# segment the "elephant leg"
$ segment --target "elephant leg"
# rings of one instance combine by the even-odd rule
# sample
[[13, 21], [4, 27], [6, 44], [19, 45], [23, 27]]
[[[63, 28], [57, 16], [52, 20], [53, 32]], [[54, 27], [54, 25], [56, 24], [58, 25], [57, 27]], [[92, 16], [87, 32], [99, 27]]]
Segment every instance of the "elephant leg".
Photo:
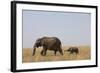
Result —
[[56, 56], [57, 50], [54, 51], [55, 56]]
[[42, 49], [41, 54], [42, 56], [44, 51]]
[[45, 56], [46, 55], [46, 51], [44, 50], [42, 50], [41, 53], [42, 56]]
[[73, 54], [73, 51], [70, 51], [70, 54]]
[[41, 55], [45, 56], [47, 51], [47, 50], [46, 46], [43, 46], [43, 54]]
[[47, 49], [45, 49], [44, 52], [44, 57], [46, 55]]
[[63, 55], [62, 49], [60, 49], [58, 50], [61, 55]]

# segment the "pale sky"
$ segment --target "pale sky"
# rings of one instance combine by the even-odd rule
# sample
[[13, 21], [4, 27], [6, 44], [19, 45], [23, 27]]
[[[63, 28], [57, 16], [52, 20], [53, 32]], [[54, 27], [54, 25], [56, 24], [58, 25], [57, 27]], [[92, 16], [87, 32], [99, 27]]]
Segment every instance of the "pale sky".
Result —
[[90, 35], [91, 29], [91, 14], [87, 13], [83, 13], [69, 12], [57, 12], [45, 11], [23, 10], [23, 38], [22, 36], [23, 40], [23, 48], [32, 48], [36, 40], [36, 39], [40, 38], [44, 36], [54, 37], [58, 37], [61, 40], [62, 44], [67, 45], [90, 45], [91, 41], [90, 42], [91, 38], [91, 33]]

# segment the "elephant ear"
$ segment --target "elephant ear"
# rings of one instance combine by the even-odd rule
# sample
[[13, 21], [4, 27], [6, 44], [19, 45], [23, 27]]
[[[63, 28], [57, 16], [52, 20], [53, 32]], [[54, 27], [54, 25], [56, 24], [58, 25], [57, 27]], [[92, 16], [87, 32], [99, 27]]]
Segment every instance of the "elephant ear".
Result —
[[46, 38], [44, 37], [39, 40], [41, 40], [41, 44], [44, 45], [46, 44]]
[[44, 45], [45, 44], [45, 40], [43, 38], [41, 41], [41, 45]]

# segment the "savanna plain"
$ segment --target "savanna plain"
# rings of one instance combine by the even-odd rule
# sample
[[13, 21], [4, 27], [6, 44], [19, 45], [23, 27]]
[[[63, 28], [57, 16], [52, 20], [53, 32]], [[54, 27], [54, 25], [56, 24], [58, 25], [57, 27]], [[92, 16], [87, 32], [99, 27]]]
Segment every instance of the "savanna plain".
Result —
[[64, 46], [62, 47], [63, 53], [63, 55], [61, 55], [58, 51], [56, 55], [54, 55], [54, 51], [47, 50], [47, 52], [46, 56], [42, 56], [40, 52], [41, 52], [42, 48], [42, 47], [36, 49], [35, 54], [36, 55], [32, 56], [33, 49], [31, 48], [23, 48], [22, 53], [22, 63], [38, 62], [54, 61], [64, 61], [77, 60], [87, 60], [91, 59], [91, 51], [90, 46], [78, 46], [79, 52], [77, 55], [75, 53], [71, 54], [70, 53], [66, 51], [70, 46]]

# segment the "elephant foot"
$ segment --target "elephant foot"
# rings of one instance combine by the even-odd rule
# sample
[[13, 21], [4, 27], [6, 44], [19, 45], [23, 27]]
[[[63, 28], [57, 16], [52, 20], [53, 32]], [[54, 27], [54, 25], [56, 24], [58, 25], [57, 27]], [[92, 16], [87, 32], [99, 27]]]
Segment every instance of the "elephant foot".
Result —
[[42, 56], [45, 56], [45, 54], [41, 53]]
[[43, 54], [42, 54], [42, 56], [47, 56]]
[[34, 56], [36, 54], [34, 53], [31, 55]]
[[64, 53], [60, 54], [63, 55], [63, 54]]
[[34, 54], [31, 55], [34, 56]]

